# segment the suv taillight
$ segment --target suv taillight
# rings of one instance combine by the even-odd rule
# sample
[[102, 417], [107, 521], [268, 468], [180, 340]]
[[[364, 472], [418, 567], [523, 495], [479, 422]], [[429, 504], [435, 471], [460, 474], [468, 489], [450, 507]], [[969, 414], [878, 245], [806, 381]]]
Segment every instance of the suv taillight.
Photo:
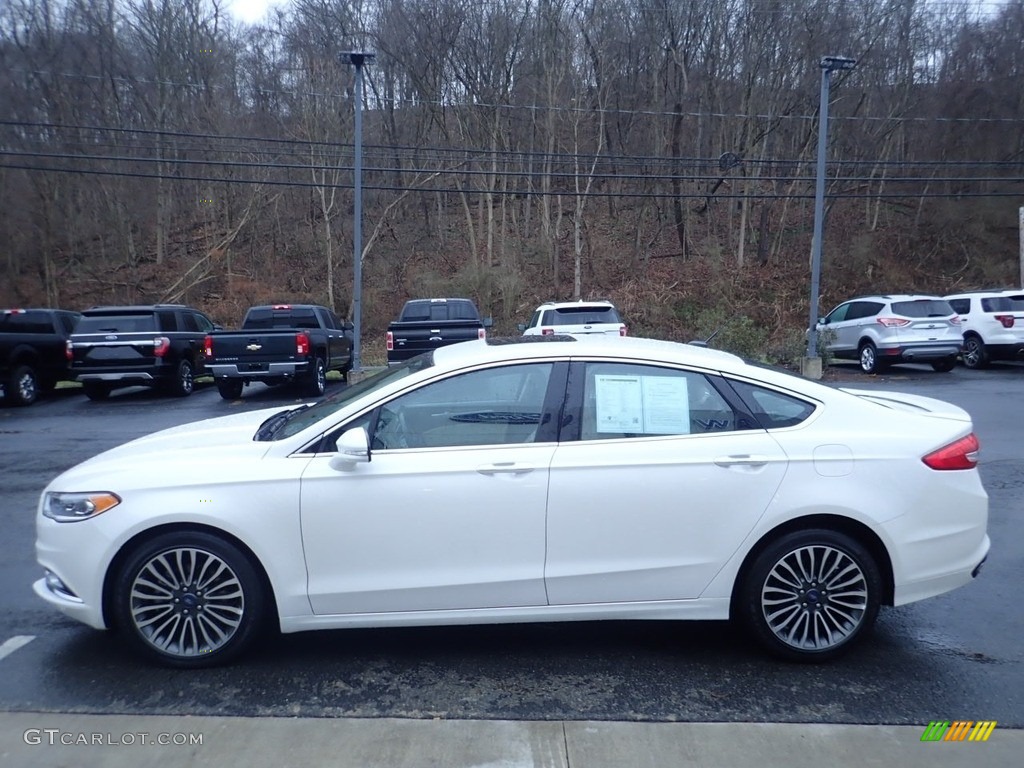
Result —
[[394, 339], [393, 332], [389, 331], [386, 334], [386, 351], [394, 351]]
[[65, 356], [68, 361], [73, 361], [74, 354], [73, 353], [73, 346], [72, 342], [68, 339], [65, 346]]
[[903, 327], [909, 325], [911, 321], [905, 318], [885, 317], [879, 317], [876, 322], [886, 327]]
[[207, 335], [204, 339], [204, 343], [203, 347], [204, 351], [204, 356], [207, 358], [213, 358], [213, 340], [211, 336]]
[[619, 336], [622, 337], [626, 337], [628, 334], [628, 330], [627, 326], [623, 325], [619, 327]]
[[308, 335], [304, 333], [297, 333], [295, 337], [297, 355], [308, 355], [310, 351], [310, 344]]
[[154, 356], [163, 358], [170, 349], [170, 339], [167, 337], [159, 336], [154, 339], [154, 348], [153, 352]]
[[554, 335], [554, 329], [552, 328], [542, 328], [541, 331], [541, 335]]
[[937, 450], [923, 457], [922, 461], [931, 468], [937, 470], [961, 470], [974, 468], [977, 464], [980, 445], [976, 436], [972, 432], [971, 434]]
[[478, 339], [486, 339], [486, 330], [483, 328], [479, 329], [478, 330]]
[[1014, 327], [1015, 319], [1013, 315], [995, 315], [995, 319], [1001, 323], [1003, 327], [1008, 329]]

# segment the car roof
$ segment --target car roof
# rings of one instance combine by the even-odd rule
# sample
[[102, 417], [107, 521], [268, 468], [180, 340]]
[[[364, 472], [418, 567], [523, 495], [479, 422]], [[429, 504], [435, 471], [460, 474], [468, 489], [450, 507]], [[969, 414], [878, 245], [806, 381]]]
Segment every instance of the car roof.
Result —
[[491, 338], [445, 346], [433, 351], [435, 365], [456, 367], [473, 362], [500, 362], [520, 359], [561, 358], [568, 356], [608, 356], [634, 358], [642, 360], [675, 362], [716, 369], [724, 367], [734, 370], [746, 365], [740, 357], [724, 351], [675, 342], [635, 337], [583, 336], [558, 335], [543, 337], [525, 337]]
[[865, 300], [898, 301], [925, 300], [944, 300], [944, 297], [932, 294], [877, 294], [871, 295], [860, 296], [847, 300], [841, 303], [847, 303], [851, 301]]
[[591, 306], [614, 307], [613, 303], [607, 300], [579, 300], [577, 301], [554, 302], [554, 301], [545, 302], [538, 307], [538, 309], [555, 309], [576, 307], [585, 306]]
[[172, 309], [191, 309], [185, 305], [177, 304], [155, 304], [156, 305], [95, 306], [88, 309], [84, 310], [84, 314], [95, 313], [99, 314], [106, 313], [115, 313], [119, 312], [130, 313]]

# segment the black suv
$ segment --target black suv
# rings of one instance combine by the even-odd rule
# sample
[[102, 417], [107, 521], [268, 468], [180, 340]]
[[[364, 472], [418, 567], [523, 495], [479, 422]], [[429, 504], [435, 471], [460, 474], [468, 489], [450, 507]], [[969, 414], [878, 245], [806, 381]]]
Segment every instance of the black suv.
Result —
[[141, 385], [159, 387], [173, 395], [186, 396], [193, 391], [193, 377], [202, 371], [203, 363], [203, 342], [207, 334], [217, 327], [203, 312], [183, 305], [159, 304], [143, 306], [97, 307], [85, 310], [68, 343], [68, 353], [74, 378], [83, 384], [86, 395], [93, 400], [105, 399], [114, 388]]

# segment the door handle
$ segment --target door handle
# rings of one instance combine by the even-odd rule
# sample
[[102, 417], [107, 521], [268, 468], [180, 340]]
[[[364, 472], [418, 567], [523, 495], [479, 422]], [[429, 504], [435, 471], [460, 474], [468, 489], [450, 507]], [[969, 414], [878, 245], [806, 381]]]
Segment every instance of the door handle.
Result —
[[744, 466], [753, 467], [760, 467], [768, 464], [768, 457], [757, 455], [744, 454], [740, 455], [733, 455], [717, 457], [714, 461], [715, 464], [722, 467]]
[[509, 474], [516, 474], [514, 475], [524, 474], [532, 471], [536, 468], [534, 466], [512, 462], [502, 462], [488, 465], [483, 465], [477, 468], [477, 472], [484, 475]]

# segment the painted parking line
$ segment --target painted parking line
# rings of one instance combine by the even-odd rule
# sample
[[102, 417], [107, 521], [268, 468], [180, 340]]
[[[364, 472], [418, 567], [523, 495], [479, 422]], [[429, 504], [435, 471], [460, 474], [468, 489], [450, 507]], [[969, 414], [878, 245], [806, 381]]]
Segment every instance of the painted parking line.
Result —
[[0, 647], [0, 660], [6, 657], [35, 639], [35, 636], [14, 636], [3, 643]]

